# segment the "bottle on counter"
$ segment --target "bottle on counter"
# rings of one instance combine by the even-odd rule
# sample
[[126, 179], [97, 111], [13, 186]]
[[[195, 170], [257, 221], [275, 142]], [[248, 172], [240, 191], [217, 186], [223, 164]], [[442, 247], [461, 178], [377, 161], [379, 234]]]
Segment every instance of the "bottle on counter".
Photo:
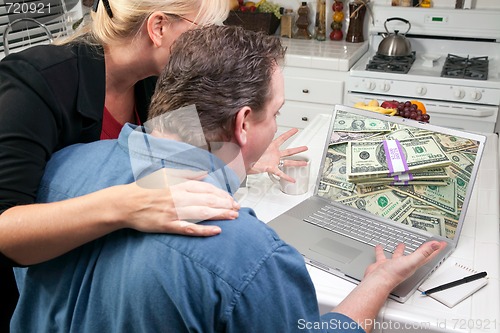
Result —
[[349, 3], [349, 8], [350, 18], [349, 22], [348, 31], [346, 37], [347, 42], [355, 43], [359, 43], [364, 41], [363, 32], [364, 21], [366, 10], [366, 6], [364, 1], [356, 0]]
[[331, 25], [332, 31], [330, 34], [330, 39], [334, 41], [339, 41], [343, 40], [343, 31], [344, 11], [343, 13], [344, 7], [343, 2], [339, 0], [335, 0], [332, 5], [333, 14], [332, 17], [332, 21]]
[[315, 38], [319, 41], [325, 41], [326, 39], [326, 0], [318, 0], [317, 3], [316, 19], [315, 26]]
[[310, 23], [309, 18], [310, 11], [308, 5], [307, 7], [307, 2], [302, 2], [301, 6], [298, 9], [297, 14], [298, 12], [298, 17], [296, 21], [297, 31], [295, 35], [295, 38], [300, 39], [310, 39], [311, 35], [308, 29]]
[[281, 30], [280, 35], [281, 37], [285, 37], [292, 38], [294, 14], [292, 9], [285, 9], [281, 18]]

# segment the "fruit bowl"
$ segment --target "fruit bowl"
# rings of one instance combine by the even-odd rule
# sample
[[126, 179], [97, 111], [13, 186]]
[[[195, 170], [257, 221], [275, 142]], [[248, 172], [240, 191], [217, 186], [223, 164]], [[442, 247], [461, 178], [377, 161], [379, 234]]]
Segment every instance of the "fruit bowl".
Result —
[[354, 106], [355, 107], [371, 111], [389, 115], [394, 116], [398, 116], [415, 120], [428, 123], [430, 119], [430, 115], [428, 114], [424, 105], [422, 102], [415, 100], [411, 100], [402, 102], [394, 100], [390, 101], [383, 101], [380, 105], [377, 100], [372, 100], [367, 103], [361, 102], [356, 103]]
[[224, 24], [229, 25], [241, 26], [246, 29], [254, 31], [262, 31], [270, 35], [274, 34], [280, 24], [280, 20], [272, 13], [267, 13], [244, 11], [230, 11], [229, 15]]

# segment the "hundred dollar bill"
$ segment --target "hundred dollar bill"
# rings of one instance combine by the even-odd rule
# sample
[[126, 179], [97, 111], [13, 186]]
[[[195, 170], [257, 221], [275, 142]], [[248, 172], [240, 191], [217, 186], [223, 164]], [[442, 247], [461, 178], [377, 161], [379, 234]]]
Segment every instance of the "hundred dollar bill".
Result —
[[455, 180], [451, 179], [445, 180], [448, 184], [445, 186], [432, 186], [420, 185], [398, 186], [389, 186], [394, 190], [418, 199], [449, 214], [457, 215], [458, 211], [457, 196], [457, 188]]
[[473, 164], [474, 164], [476, 159], [477, 153], [476, 151], [475, 153], [468, 151], [462, 151], [462, 154]]
[[387, 132], [391, 130], [388, 122], [382, 120], [367, 118], [366, 117], [339, 111], [336, 116], [334, 123], [334, 127], [335, 131], [354, 132]]
[[322, 180], [323, 182], [336, 187], [350, 191], [354, 191], [356, 185], [347, 181], [346, 172], [346, 160], [345, 156], [340, 155], [336, 154], [329, 148], [325, 160]]
[[410, 223], [409, 225], [416, 228], [426, 231], [435, 235], [446, 237], [445, 222], [443, 216], [437, 216], [413, 211], [407, 218]]
[[444, 217], [445, 223], [446, 237], [453, 240], [456, 234], [456, 230], [458, 225], [458, 221], [454, 219], [448, 217]]
[[432, 136], [423, 137], [400, 140], [368, 141], [354, 142], [349, 142], [346, 153], [347, 161], [347, 175], [349, 181], [353, 176], [384, 175], [398, 174], [419, 169], [428, 169], [434, 167], [442, 167], [451, 164], [450, 160]]
[[329, 150], [330, 149], [335, 153], [345, 156], [346, 156], [347, 143], [341, 143], [339, 144], [334, 144], [329, 146]]
[[456, 229], [458, 225], [458, 217], [448, 214], [440, 210], [432, 208], [424, 209], [420, 208], [416, 208], [414, 212], [418, 213], [422, 213], [440, 217], [443, 218], [445, 226], [445, 234], [446, 238], [450, 239], [454, 238], [456, 233]]
[[383, 183], [390, 183], [394, 182], [401, 183], [419, 180], [429, 180], [433, 181], [438, 180], [444, 180], [450, 178], [450, 176], [443, 167], [438, 167], [436, 168], [427, 169], [423, 170], [417, 170], [413, 172], [404, 173], [394, 176], [389, 176], [381, 174], [377, 175], [371, 175], [355, 176], [349, 177], [349, 181], [359, 184], [372, 183], [379, 181]]
[[383, 184], [384, 185], [402, 186], [413, 185], [442, 186], [446, 186], [447, 184], [446, 180], [439, 180], [425, 179], [406, 181], [396, 181], [388, 179], [383, 179], [379, 180], [373, 179], [373, 181], [371, 181], [356, 183], [356, 185], [363, 186], [371, 186]]
[[349, 141], [353, 141], [366, 139], [374, 136], [375, 134], [372, 132], [351, 132], [337, 131], [337, 130], [332, 133], [330, 140], [329, 145], [335, 145], [345, 143]]
[[378, 185], [357, 185], [356, 188], [356, 192], [359, 197], [360, 197], [368, 195], [372, 195], [378, 193], [389, 191], [391, 191], [391, 189], [384, 185], [376, 184]]
[[474, 164], [474, 163], [469, 160], [462, 152], [448, 152], [447, 154], [451, 161], [453, 165], [464, 173], [466, 173], [470, 178]]
[[336, 201], [340, 199], [350, 198], [356, 196], [354, 192], [351, 192], [328, 184], [323, 182], [320, 182], [318, 190], [318, 195], [332, 201]]
[[400, 140], [404, 139], [413, 138], [414, 136], [412, 132], [409, 128], [402, 128], [385, 135], [385, 138], [388, 140]]
[[418, 199], [412, 197], [412, 207], [416, 208], [417, 209], [434, 209], [433, 207]]
[[417, 128], [413, 128], [412, 126], [411, 130], [414, 136], [416, 137], [420, 137], [425, 136], [434, 135], [435, 133], [428, 130]]
[[457, 137], [455, 136], [437, 133], [435, 135], [436, 140], [440, 145], [446, 153], [450, 152], [463, 150], [473, 148], [477, 148], [478, 144], [474, 141], [469, 139]]
[[458, 200], [457, 204], [462, 207], [463, 202], [465, 199], [468, 183], [469, 185], [470, 178], [470, 174], [465, 173], [465, 172], [454, 165], [452, 165], [448, 168], [449, 174], [450, 172], [451, 177], [455, 179], [457, 190], [457, 200]]
[[409, 196], [402, 200], [400, 196], [396, 195], [393, 191], [390, 191], [362, 197], [352, 197], [339, 200], [340, 202], [362, 210], [365, 210], [382, 217], [388, 218], [394, 221], [399, 222], [403, 221], [413, 210]]

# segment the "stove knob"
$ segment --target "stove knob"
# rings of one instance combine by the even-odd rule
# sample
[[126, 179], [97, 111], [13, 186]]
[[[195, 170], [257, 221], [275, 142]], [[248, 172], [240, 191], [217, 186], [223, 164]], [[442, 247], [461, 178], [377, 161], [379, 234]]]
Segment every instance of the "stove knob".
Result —
[[464, 90], [460, 89], [456, 89], [454, 92], [454, 97], [458, 99], [463, 99], [465, 97], [465, 93]]
[[482, 98], [482, 94], [481, 91], [477, 90], [471, 93], [471, 98], [476, 101], [478, 101]]
[[380, 89], [385, 92], [389, 91], [391, 87], [392, 86], [388, 83], [383, 83], [380, 85]]
[[427, 90], [427, 88], [423, 86], [418, 86], [420, 87], [417, 87], [416, 91], [418, 95], [422, 96], [426, 94]]
[[372, 81], [366, 81], [365, 84], [366, 89], [370, 90], [374, 90], [376, 88], [376, 84]]

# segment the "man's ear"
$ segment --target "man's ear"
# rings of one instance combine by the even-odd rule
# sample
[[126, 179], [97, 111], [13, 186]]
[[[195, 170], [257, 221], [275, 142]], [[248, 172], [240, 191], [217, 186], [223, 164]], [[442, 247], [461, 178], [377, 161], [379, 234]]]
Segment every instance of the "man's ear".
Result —
[[250, 120], [252, 112], [251, 107], [245, 106], [238, 111], [235, 121], [234, 133], [234, 137], [236, 141], [240, 147], [244, 147], [246, 145], [248, 137], [248, 131], [250, 130], [251, 124]]
[[167, 18], [165, 14], [161, 12], [157, 11], [150, 15], [146, 23], [146, 26], [149, 37], [155, 47], [159, 47], [162, 45], [163, 41], [164, 34], [167, 32], [165, 28], [167, 23]]

